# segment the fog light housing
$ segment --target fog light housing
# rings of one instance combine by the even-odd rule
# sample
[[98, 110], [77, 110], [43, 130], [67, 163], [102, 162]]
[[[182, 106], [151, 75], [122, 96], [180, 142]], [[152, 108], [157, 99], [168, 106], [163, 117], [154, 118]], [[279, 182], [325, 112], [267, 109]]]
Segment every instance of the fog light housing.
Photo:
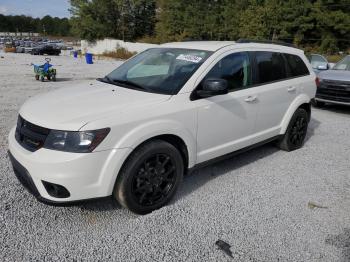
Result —
[[43, 184], [48, 194], [53, 197], [58, 198], [68, 198], [70, 195], [69, 191], [64, 187], [60, 185], [52, 183], [46, 182], [47, 181], [42, 181]]

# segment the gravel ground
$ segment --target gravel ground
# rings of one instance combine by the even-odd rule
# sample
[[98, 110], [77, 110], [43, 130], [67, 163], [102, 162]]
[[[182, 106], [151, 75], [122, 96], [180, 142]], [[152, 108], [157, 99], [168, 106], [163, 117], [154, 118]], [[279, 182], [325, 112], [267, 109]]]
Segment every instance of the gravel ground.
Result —
[[[119, 62], [99, 60], [93, 65], [86, 65], [82, 61], [67, 57], [54, 57], [52, 62], [57, 68], [60, 80], [55, 83], [41, 83], [34, 80], [30, 62], [41, 63], [44, 57], [15, 54], [0, 54], [5, 57], [0, 59], [0, 255], [2, 261], [70, 261], [74, 260], [105, 261], [109, 260], [122, 261], [334, 261], [350, 261], [350, 108], [330, 106], [322, 110], [314, 110], [306, 143], [302, 149], [289, 153], [278, 150], [271, 145], [264, 146], [212, 166], [201, 169], [186, 177], [174, 201], [168, 206], [145, 216], [136, 216], [108, 199], [67, 207], [50, 207], [36, 201], [17, 181], [10, 166], [7, 154], [7, 134], [16, 121], [18, 109], [27, 98], [38, 93], [85, 81], [104, 75], [113, 69]], [[231, 244], [232, 259], [214, 245], [218, 238]]]

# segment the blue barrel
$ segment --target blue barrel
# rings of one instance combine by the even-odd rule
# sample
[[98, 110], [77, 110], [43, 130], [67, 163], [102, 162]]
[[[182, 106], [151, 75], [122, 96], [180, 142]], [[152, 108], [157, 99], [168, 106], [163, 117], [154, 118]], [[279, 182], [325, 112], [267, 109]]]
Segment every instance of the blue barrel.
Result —
[[78, 56], [78, 51], [74, 51], [73, 54], [74, 58], [77, 58]]
[[93, 64], [93, 55], [91, 53], [86, 53], [85, 55], [87, 65], [88, 64]]

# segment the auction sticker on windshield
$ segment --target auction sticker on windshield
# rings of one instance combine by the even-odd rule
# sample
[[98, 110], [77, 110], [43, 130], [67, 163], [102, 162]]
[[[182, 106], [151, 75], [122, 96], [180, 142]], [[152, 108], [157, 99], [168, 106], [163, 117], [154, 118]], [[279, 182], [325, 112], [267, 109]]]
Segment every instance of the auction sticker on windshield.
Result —
[[175, 59], [180, 60], [191, 62], [194, 63], [199, 63], [203, 58], [198, 56], [192, 55], [186, 55], [182, 54], [180, 55]]

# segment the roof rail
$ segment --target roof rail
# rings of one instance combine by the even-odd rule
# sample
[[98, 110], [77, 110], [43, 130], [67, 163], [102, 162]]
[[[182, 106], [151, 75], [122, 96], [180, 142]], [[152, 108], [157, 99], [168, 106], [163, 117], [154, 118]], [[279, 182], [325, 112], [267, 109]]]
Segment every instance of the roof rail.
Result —
[[202, 41], [206, 41], [208, 40], [204, 40], [201, 38], [195, 38], [187, 37], [183, 39], [182, 42], [187, 42]]
[[265, 40], [259, 40], [243, 39], [241, 38], [236, 41], [236, 43], [255, 43], [268, 44], [272, 44], [286, 46], [290, 47], [297, 48], [294, 44], [288, 43], [281, 41]]

